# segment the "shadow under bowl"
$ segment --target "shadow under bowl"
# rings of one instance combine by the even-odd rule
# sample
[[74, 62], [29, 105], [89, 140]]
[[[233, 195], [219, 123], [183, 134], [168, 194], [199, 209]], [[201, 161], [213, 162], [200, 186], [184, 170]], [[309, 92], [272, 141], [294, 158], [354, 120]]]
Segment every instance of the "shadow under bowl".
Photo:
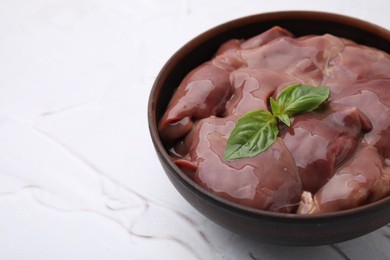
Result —
[[241, 206], [221, 198], [207, 191], [196, 184], [175, 165], [170, 158], [159, 135], [158, 128], [158, 122], [165, 110], [175, 90], [187, 73], [205, 61], [210, 60], [220, 45], [231, 38], [244, 39], [254, 36], [276, 25], [288, 30], [296, 36], [302, 36], [312, 34], [329, 34], [350, 39], [358, 43], [377, 48], [390, 54], [390, 31], [370, 23], [350, 17], [330, 13], [303, 11], [286, 11], [260, 14], [237, 19], [218, 26], [196, 37], [185, 45], [173, 55], [163, 67], [155, 81], [150, 94], [148, 108], [148, 120], [150, 133], [156, 152], [165, 172], [179, 193], [195, 208], [209, 219], [231, 231], [262, 242], [285, 245], [302, 246], [320, 245], [334, 243], [352, 239], [369, 233], [389, 223], [390, 219], [390, 197], [381, 200], [358, 208], [331, 213], [312, 215], [301, 215], [270, 212]]

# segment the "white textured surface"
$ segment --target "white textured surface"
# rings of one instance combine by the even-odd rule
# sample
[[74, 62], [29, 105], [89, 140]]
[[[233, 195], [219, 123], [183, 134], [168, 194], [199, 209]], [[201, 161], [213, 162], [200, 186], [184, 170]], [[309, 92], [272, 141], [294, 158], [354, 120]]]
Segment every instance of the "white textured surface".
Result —
[[159, 70], [170, 56], [187, 41], [205, 30], [234, 18], [262, 12], [282, 10], [313, 10], [328, 11], [355, 16], [390, 29], [389, 1], [342, 1], [338, 0], [318, 1], [257, 1], [123, 0], [1, 0], [0, 5], [0, 259], [390, 259], [390, 225], [358, 239], [334, 245], [305, 248], [291, 248], [257, 243], [235, 235], [210, 222], [191, 207], [176, 191], [168, 180], [159, 164], [150, 140], [147, 126], [146, 109], [150, 88]]

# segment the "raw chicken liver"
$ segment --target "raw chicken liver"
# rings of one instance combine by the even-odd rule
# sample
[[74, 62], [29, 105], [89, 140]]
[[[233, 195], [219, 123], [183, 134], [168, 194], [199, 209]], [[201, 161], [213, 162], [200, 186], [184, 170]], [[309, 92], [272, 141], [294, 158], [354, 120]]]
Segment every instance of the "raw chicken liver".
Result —
[[[160, 134], [175, 163], [198, 184], [206, 190], [223, 198], [242, 205], [263, 210], [304, 214], [315, 214], [352, 208], [380, 199], [390, 194], [390, 172], [388, 163], [390, 159], [390, 56], [382, 51], [331, 35], [309, 35], [296, 38], [289, 32], [279, 27], [275, 27], [247, 40], [232, 39], [223, 44], [212, 59], [192, 70], [179, 85], [159, 123]], [[329, 87], [331, 91], [330, 99], [315, 111], [294, 116], [290, 127], [282, 126], [276, 142], [265, 151], [253, 157], [226, 161], [223, 156], [227, 140], [239, 117], [250, 111], [258, 109], [269, 109], [269, 97], [277, 98], [282, 89], [292, 84], [304, 84]]]

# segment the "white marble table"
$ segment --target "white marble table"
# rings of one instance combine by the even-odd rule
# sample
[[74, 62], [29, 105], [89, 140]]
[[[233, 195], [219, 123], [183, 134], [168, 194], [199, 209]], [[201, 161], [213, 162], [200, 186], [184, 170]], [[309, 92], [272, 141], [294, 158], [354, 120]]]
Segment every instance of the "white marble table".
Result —
[[151, 86], [160, 68], [177, 49], [193, 37], [209, 28], [238, 17], [263, 12], [281, 10], [312, 10], [329, 11], [359, 17], [390, 29], [389, 4], [388, 0], [376, 1], [341, 1], [337, 0], [317, 1], [241, 1], [225, 0], [213, 1], [169, 0], [165, 1], [153, 0], [1, 0], [0, 5], [0, 259], [390, 259], [390, 225], [358, 239], [334, 245], [303, 248], [294, 248], [262, 244], [235, 235], [211, 222], [196, 211], [181, 197], [168, 180], [159, 164], [149, 137], [146, 115], [147, 100]]

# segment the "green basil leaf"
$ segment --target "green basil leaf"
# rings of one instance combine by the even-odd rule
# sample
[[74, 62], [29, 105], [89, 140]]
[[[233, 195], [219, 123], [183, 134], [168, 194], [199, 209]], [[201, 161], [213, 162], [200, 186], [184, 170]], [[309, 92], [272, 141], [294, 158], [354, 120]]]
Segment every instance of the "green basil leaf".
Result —
[[281, 113], [281, 110], [279, 105], [271, 96], [270, 99], [270, 104], [271, 110], [273, 115], [276, 116]]
[[309, 112], [315, 109], [329, 97], [330, 93], [329, 88], [325, 87], [317, 87], [305, 85], [296, 84], [287, 87], [280, 93], [276, 101], [280, 109], [280, 114], [285, 114], [290, 117], [293, 115], [298, 114], [304, 112]]
[[252, 157], [265, 150], [275, 142], [279, 131], [276, 119], [277, 118], [288, 126], [291, 124], [290, 117], [296, 114], [305, 112], [309, 112], [319, 107], [330, 95], [330, 90], [326, 87], [318, 87], [296, 84], [287, 87], [280, 93], [276, 101], [270, 96], [270, 102], [271, 112], [264, 110], [257, 110], [247, 113], [239, 119], [228, 140], [225, 152], [224, 159], [229, 160], [241, 158]]
[[280, 114], [276, 116], [280, 119], [278, 120], [280, 120], [285, 124], [288, 126], [292, 125], [291, 124], [290, 117], [286, 114]]
[[281, 112], [281, 109], [278, 103], [271, 97], [270, 98], [270, 105], [272, 113], [272, 114], [288, 126], [290, 126], [291, 123], [288, 115]]
[[224, 159], [229, 160], [241, 158], [252, 157], [265, 150], [274, 143], [279, 132], [276, 119], [268, 110], [256, 110], [246, 114], [239, 119], [228, 140], [225, 152]]

